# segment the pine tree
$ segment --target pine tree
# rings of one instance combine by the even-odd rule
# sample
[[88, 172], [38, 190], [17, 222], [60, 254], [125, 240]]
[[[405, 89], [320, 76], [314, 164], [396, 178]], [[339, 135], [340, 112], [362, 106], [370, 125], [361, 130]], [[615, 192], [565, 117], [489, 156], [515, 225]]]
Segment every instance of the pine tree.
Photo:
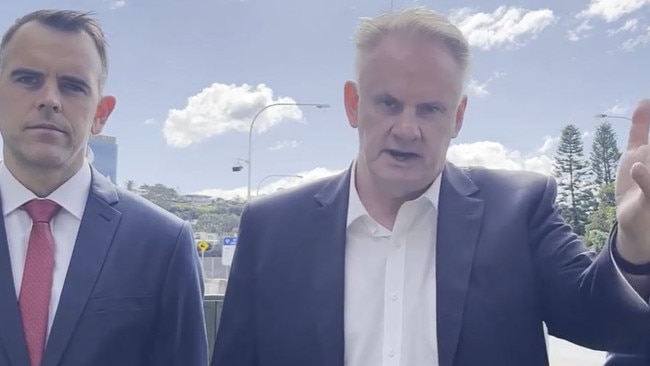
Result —
[[585, 234], [585, 226], [589, 216], [594, 211], [594, 194], [590, 180], [590, 168], [588, 163], [584, 156], [582, 137], [580, 131], [573, 125], [569, 123], [562, 131], [561, 137], [555, 159], [554, 169], [555, 175], [558, 181], [558, 201], [559, 205], [562, 209], [563, 216], [577, 234], [581, 236]]
[[615, 221], [616, 214], [615, 199], [615, 183], [604, 184], [600, 187], [598, 195], [598, 208], [589, 216], [589, 221], [585, 227], [585, 244], [592, 249], [598, 252], [602, 249], [607, 239]]
[[614, 182], [616, 175], [616, 168], [621, 154], [618, 148], [616, 135], [610, 123], [606, 121], [598, 126], [595, 133], [590, 157], [592, 170], [594, 174], [595, 183], [600, 186]]

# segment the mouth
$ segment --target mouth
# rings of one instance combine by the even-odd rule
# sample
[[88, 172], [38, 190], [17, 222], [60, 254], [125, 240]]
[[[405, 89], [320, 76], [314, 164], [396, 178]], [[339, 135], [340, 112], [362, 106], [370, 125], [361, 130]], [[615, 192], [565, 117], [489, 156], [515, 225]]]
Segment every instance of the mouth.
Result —
[[420, 157], [420, 155], [416, 153], [398, 150], [391, 149], [387, 149], [386, 152], [392, 157], [396, 160], [402, 162], [408, 161], [416, 159]]
[[58, 132], [62, 133], [66, 133], [62, 129], [53, 124], [41, 123], [43, 124], [38, 124], [30, 126], [25, 129], [30, 130], [46, 130]]

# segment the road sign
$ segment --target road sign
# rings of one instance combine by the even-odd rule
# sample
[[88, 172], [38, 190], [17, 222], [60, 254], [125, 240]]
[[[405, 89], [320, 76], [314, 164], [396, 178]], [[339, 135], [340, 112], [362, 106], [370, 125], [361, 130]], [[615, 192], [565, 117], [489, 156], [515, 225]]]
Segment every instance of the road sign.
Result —
[[231, 266], [237, 241], [237, 237], [223, 237], [222, 256], [222, 264], [225, 266]]
[[209, 243], [207, 241], [203, 240], [202, 240], [198, 242], [198, 248], [201, 252], [205, 252], [209, 247]]

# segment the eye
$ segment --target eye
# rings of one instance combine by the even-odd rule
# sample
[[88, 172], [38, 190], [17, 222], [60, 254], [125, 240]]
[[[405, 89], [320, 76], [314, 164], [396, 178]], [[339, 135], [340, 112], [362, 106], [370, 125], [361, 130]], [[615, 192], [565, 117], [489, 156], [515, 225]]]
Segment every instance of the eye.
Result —
[[395, 107], [397, 105], [397, 101], [391, 98], [387, 98], [382, 102], [386, 107], [391, 108]]
[[436, 114], [442, 111], [442, 109], [440, 106], [433, 104], [426, 104], [418, 106], [418, 110], [419, 114], [426, 115]]
[[16, 82], [30, 87], [36, 86], [39, 82], [40, 81], [38, 77], [31, 75], [24, 75], [17, 77], [15, 80]]
[[379, 97], [378, 102], [379, 106], [385, 111], [391, 114], [395, 114], [400, 112], [402, 108], [402, 104], [395, 98], [390, 96]]
[[73, 82], [72, 82], [65, 81], [61, 83], [61, 87], [64, 91], [76, 93], [86, 93], [86, 90], [83, 86]]

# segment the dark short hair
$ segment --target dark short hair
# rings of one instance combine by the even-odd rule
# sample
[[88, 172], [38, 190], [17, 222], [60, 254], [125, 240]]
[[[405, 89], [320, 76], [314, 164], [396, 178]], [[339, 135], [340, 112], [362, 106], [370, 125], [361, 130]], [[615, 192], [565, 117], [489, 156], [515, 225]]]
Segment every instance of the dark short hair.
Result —
[[103, 32], [98, 21], [92, 17], [93, 13], [70, 10], [38, 10], [27, 14], [17, 19], [13, 25], [5, 32], [0, 43], [0, 65], [7, 45], [19, 28], [31, 21], [35, 21], [60, 31], [73, 33], [84, 32], [88, 34], [94, 42], [98, 51], [102, 65], [102, 72], [100, 85], [103, 85], [108, 74], [107, 42]]

